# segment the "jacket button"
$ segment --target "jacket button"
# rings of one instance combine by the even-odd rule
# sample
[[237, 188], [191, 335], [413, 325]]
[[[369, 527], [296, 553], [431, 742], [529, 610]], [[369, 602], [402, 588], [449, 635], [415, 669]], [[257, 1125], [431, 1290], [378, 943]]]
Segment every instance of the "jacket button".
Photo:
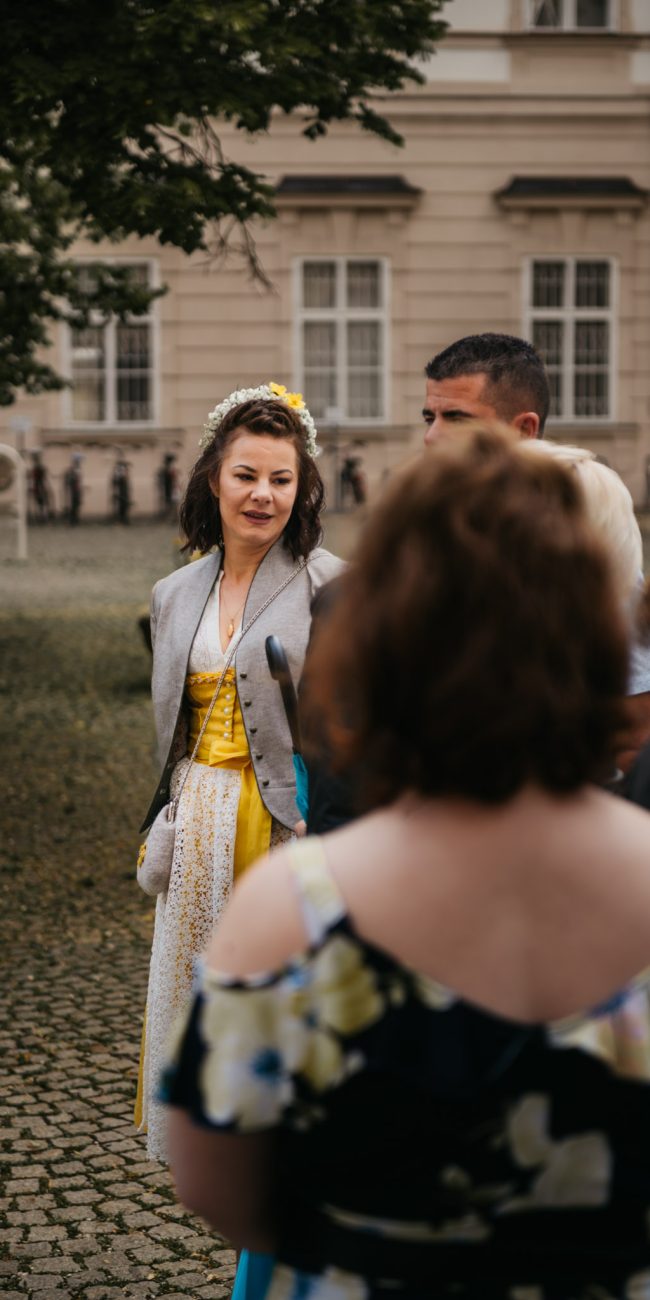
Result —
[[256, 753], [255, 756], [256, 760], [260, 761], [263, 759], [263, 755], [259, 753]]
[[247, 679], [247, 672], [243, 671], [242, 670], [239, 674], [241, 680], [243, 680]]
[[266, 779], [262, 781], [262, 786], [264, 787], [268, 787], [269, 783], [269, 781], [270, 780]]
[[252, 735], [256, 734], [257, 732], [257, 727], [255, 726], [251, 726], [249, 730]]
[[250, 699], [243, 701], [245, 707], [250, 707], [250, 706], [252, 702]]

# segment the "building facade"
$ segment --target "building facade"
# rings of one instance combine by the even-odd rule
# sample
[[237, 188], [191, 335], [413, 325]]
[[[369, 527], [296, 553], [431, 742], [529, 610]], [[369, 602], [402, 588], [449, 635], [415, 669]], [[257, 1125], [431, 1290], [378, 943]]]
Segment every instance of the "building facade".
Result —
[[550, 437], [591, 447], [622, 473], [638, 503], [645, 501], [650, 429], [650, 0], [450, 0], [443, 12], [450, 29], [434, 56], [421, 66], [427, 81], [385, 98], [378, 104], [406, 140], [402, 150], [341, 123], [315, 144], [301, 137], [299, 120], [277, 116], [268, 135], [250, 140], [226, 128], [221, 135], [226, 153], [265, 175], [276, 186], [278, 219], [255, 229], [257, 250], [273, 287], [267, 291], [252, 281], [237, 254], [218, 264], [146, 241], [74, 249], [84, 275], [98, 259], [126, 261], [136, 275], [168, 286], [147, 317], [125, 323], [96, 321], [84, 332], [61, 328], [52, 345], [55, 362], [75, 383], [71, 391], [23, 399], [0, 415], [0, 439], [41, 451], [61, 506], [65, 470], [74, 454], [81, 455], [85, 515], [104, 515], [110, 510], [114, 462], [128, 461], [134, 513], [150, 514], [158, 508], [159, 467], [173, 453], [182, 476], [188, 472], [206, 413], [230, 390], [274, 379], [303, 392], [322, 433], [323, 469], [331, 504], [346, 504], [345, 462], [360, 456], [372, 491], [420, 443], [424, 364], [436, 351], [463, 334], [492, 329], [526, 335], [538, 345], [547, 362], [554, 392]]

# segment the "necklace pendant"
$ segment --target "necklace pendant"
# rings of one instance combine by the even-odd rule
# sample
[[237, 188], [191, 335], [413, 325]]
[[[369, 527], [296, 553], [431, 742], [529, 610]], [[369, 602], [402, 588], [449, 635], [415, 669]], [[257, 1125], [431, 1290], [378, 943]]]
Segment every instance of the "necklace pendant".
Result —
[[234, 623], [232, 619], [228, 622], [227, 631], [227, 635], [229, 639], [233, 637], [234, 631]]

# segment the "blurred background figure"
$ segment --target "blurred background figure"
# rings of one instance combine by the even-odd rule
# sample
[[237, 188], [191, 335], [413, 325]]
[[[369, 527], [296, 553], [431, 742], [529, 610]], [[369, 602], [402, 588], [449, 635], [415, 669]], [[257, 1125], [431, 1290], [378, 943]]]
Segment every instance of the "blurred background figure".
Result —
[[179, 488], [178, 471], [176, 465], [176, 456], [172, 453], [166, 453], [157, 473], [159, 510], [162, 517], [171, 519], [175, 518], [179, 501]]
[[118, 459], [114, 466], [111, 481], [112, 509], [113, 519], [122, 524], [130, 523], [131, 495], [129, 464], [125, 459]]
[[485, 425], [438, 444], [397, 479], [373, 514], [333, 610], [316, 635], [307, 685], [329, 724], [330, 740], [344, 768], [359, 764], [366, 815], [331, 834], [284, 846], [243, 879], [212, 938], [184, 1026], [179, 1024], [161, 1091], [168, 1102], [171, 1163], [180, 1197], [234, 1243], [268, 1255], [269, 1297], [300, 1296], [305, 1300], [370, 1300], [532, 1295], [560, 1300], [600, 1293], [618, 1297], [636, 1295], [634, 1276], [647, 1267], [650, 1188], [650, 875], [646, 867], [650, 817], [599, 787], [612, 771], [627, 676], [630, 615], [603, 542], [589, 519], [578, 474], [550, 455], [529, 455], [514, 433]]
[[341, 503], [344, 508], [351, 502], [355, 505], [363, 505], [367, 499], [367, 485], [366, 476], [363, 467], [361, 457], [357, 455], [348, 455], [344, 460], [340, 471], [341, 493]]
[[31, 451], [32, 462], [28, 472], [28, 487], [30, 502], [30, 513], [37, 522], [48, 522], [53, 516], [52, 498], [47, 470], [42, 460], [42, 454], [38, 451]]
[[81, 453], [73, 453], [70, 463], [64, 474], [64, 506], [67, 520], [72, 527], [79, 523], [83, 491], [81, 467], [82, 459]]

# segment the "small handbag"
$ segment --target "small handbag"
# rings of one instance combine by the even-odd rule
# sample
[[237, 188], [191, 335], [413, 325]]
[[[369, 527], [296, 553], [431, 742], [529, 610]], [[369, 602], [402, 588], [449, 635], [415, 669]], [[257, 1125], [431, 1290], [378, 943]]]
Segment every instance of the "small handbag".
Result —
[[177, 811], [183, 790], [201, 741], [215, 705], [226, 673], [244, 636], [257, 619], [273, 601], [305, 567], [306, 561], [302, 560], [297, 567], [264, 602], [244, 627], [239, 638], [226, 654], [213, 696], [198, 734], [191, 757], [176, 795], [160, 811], [151, 825], [145, 842], [141, 845], [137, 861], [137, 880], [144, 892], [152, 897], [167, 892], [171, 875], [175, 843]]
[[154, 896], [167, 891], [170, 877], [175, 843], [177, 799], [166, 803], [156, 817], [149, 830], [146, 840], [141, 846], [137, 862], [137, 877], [138, 883], [146, 894]]

